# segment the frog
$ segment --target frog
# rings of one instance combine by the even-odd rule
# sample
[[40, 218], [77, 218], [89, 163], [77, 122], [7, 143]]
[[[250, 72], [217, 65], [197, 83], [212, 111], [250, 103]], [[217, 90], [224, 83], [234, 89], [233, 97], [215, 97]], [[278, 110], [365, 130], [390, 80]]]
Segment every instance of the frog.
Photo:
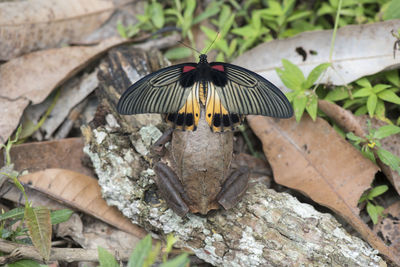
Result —
[[[228, 210], [235, 206], [240, 200], [244, 194], [248, 186], [249, 176], [249, 169], [246, 167], [240, 167], [234, 170], [230, 168], [233, 158], [233, 132], [217, 132], [211, 131], [207, 121], [200, 118], [196, 131], [186, 131], [170, 128], [159, 138], [153, 146], [153, 152], [163, 157], [153, 166], [156, 176], [155, 180], [162, 197], [170, 208], [177, 214], [182, 217], [189, 212], [205, 215], [212, 210], [223, 208]], [[204, 108], [201, 112], [201, 117], [204, 116]]]

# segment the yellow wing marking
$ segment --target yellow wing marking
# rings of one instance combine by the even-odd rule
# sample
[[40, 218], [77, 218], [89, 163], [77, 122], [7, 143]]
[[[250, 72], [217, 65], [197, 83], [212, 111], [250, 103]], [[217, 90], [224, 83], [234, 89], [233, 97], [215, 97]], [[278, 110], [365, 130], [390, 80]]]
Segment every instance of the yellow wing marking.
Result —
[[196, 129], [200, 116], [200, 107], [199, 100], [197, 92], [199, 88], [199, 83], [195, 83], [187, 97], [186, 101], [182, 108], [176, 113], [171, 113], [167, 114], [166, 119], [169, 122], [173, 124], [173, 127], [182, 130], [187, 130], [192, 131]]
[[233, 113], [229, 113], [227, 109], [223, 105], [219, 96], [213, 84], [214, 83], [207, 83], [208, 91], [206, 105], [206, 120], [213, 132], [218, 132], [231, 131], [237, 126], [241, 124], [242, 118], [239, 114]]

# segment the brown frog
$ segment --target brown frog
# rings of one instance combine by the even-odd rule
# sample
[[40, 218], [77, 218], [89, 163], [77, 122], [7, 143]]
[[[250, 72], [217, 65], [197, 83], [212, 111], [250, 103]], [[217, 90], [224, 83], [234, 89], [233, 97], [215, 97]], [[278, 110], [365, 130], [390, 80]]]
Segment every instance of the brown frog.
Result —
[[[178, 215], [183, 216], [188, 212], [205, 214], [212, 209], [218, 209], [220, 205], [227, 209], [232, 208], [241, 198], [247, 188], [249, 173], [248, 168], [244, 167], [233, 171], [230, 169], [233, 153], [233, 132], [212, 132], [205, 119], [200, 119], [196, 131], [185, 131], [169, 129], [155, 144], [155, 150], [160, 152], [168, 141], [170, 142], [167, 153], [160, 162], [156, 163], [154, 169], [157, 175], [156, 182], [164, 199], [167, 203]], [[200, 116], [204, 117], [204, 110]]]

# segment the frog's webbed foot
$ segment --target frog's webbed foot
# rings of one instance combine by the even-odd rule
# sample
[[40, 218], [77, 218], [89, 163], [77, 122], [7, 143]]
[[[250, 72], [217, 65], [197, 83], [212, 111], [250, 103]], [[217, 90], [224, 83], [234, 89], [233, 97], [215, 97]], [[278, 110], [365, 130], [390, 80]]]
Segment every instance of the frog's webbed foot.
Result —
[[161, 195], [166, 201], [169, 207], [176, 213], [181, 217], [185, 215], [189, 210], [189, 208], [186, 203], [189, 203], [189, 200], [178, 177], [172, 169], [168, 166], [161, 162], [155, 163], [154, 170], [157, 175], [156, 183], [161, 193]]
[[153, 145], [151, 149], [154, 153], [160, 156], [164, 156], [162, 155], [165, 154], [165, 144], [171, 141], [172, 137], [172, 134], [174, 130], [173, 128], [168, 128], [163, 134]]
[[217, 196], [218, 203], [220, 204], [227, 210], [235, 206], [242, 197], [246, 190], [248, 186], [249, 174], [249, 169], [246, 167], [241, 167], [234, 171], [224, 183], [220, 192]]

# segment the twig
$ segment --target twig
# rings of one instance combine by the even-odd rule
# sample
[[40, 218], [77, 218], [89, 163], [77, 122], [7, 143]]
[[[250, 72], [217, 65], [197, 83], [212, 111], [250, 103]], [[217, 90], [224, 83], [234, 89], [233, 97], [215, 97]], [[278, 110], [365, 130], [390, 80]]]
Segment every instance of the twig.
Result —
[[[64, 261], [68, 262], [81, 261], [87, 261], [98, 262], [98, 254], [97, 250], [93, 249], [67, 248], [51, 248], [50, 261]], [[10, 241], [0, 240], [0, 251], [7, 253], [14, 253], [17, 248], [19, 257], [7, 257], [8, 263], [12, 260], [14, 261], [23, 258], [28, 259], [32, 259], [38, 261], [43, 262], [43, 259], [37, 251], [33, 246], [18, 244]], [[119, 250], [118, 252], [119, 258], [123, 261], [127, 261], [131, 252], [130, 250]]]

